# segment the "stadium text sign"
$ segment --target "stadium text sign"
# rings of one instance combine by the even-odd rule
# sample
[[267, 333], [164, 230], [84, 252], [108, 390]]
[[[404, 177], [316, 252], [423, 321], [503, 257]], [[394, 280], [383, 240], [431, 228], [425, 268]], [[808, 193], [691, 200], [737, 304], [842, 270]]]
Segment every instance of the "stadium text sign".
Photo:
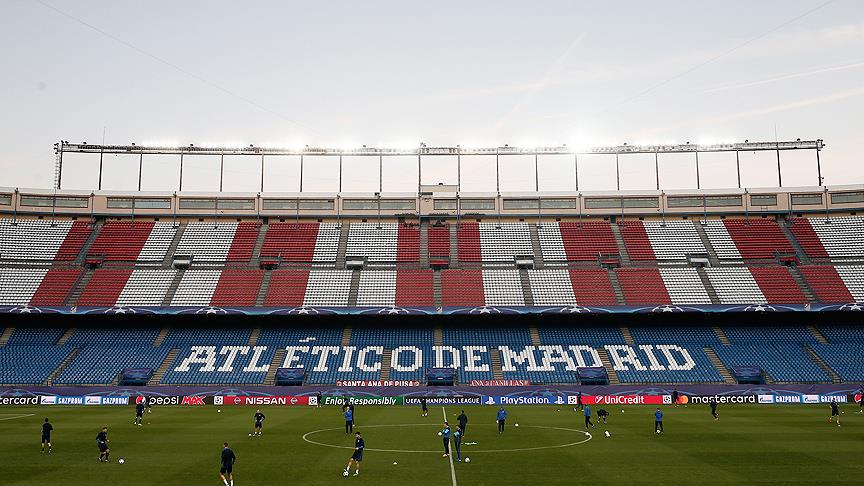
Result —
[[342, 387], [415, 387], [422, 386], [420, 382], [416, 380], [357, 380], [337, 380], [335, 385]]
[[530, 380], [470, 380], [470, 386], [477, 386], [500, 387], [516, 387], [529, 386], [532, 384]]
[[[175, 377], [189, 376], [189, 382], [205, 381], [198, 375], [233, 373], [237, 372], [267, 374], [275, 351], [274, 347], [229, 345], [221, 346], [208, 346], [200, 345], [182, 350], [180, 364], [173, 368]], [[336, 372], [348, 375], [355, 373], [376, 373], [381, 370], [385, 346], [325, 346], [292, 345], [285, 347], [285, 357], [279, 368], [305, 369], [306, 376]], [[503, 372], [576, 372], [579, 368], [603, 366], [599, 356], [598, 348], [586, 345], [543, 345], [509, 346], [497, 346]], [[408, 345], [394, 348], [390, 365], [395, 372], [413, 372], [428, 368], [450, 368], [467, 372], [491, 372], [490, 347], [480, 345], [419, 347]], [[617, 344], [604, 346], [615, 371], [651, 371], [656, 374], [666, 372], [677, 378], [683, 372], [694, 370], [697, 365], [687, 348], [672, 344], [642, 344], [633, 346]], [[339, 386], [389, 386], [388, 382], [366, 381], [341, 381]], [[399, 382], [393, 382], [393, 386], [415, 386]], [[509, 386], [492, 380], [491, 386]]]
[[[582, 395], [582, 404], [611, 405], [640, 405], [644, 404], [653, 405], [671, 404], [671, 395], [599, 395], [595, 396], [587, 395]], [[578, 396], [571, 395], [567, 397], [567, 403], [571, 405], [578, 404]]]
[[431, 396], [429, 397], [404, 397], [404, 401], [405, 405], [420, 405], [423, 398], [425, 398], [427, 405], [481, 405], [481, 397], [459, 397], [455, 396], [447, 397], [437, 397]]

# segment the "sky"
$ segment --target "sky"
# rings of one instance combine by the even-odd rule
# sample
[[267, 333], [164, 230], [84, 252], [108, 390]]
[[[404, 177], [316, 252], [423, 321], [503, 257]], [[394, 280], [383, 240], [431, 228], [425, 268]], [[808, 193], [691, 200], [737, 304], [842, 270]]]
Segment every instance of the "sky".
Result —
[[[249, 144], [275, 146], [386, 147], [536, 145], [596, 146], [621, 144], [825, 139], [821, 168], [827, 185], [864, 183], [864, 164], [857, 144], [864, 141], [864, 6], [861, 0], [660, 1], [372, 1], [364, 2], [220, 1], [0, 0], [0, 187], [51, 188], [54, 175], [53, 143], [62, 140], [95, 143]], [[777, 186], [774, 153], [742, 153], [742, 183], [749, 188]], [[614, 159], [597, 156], [580, 159], [580, 190], [616, 189]], [[343, 191], [378, 191], [378, 160], [365, 158], [344, 159]], [[550, 156], [539, 161], [540, 191], [567, 191], [576, 189], [571, 160]], [[495, 191], [494, 158], [468, 156], [461, 161], [463, 191]], [[734, 155], [700, 156], [702, 188], [736, 187]], [[385, 159], [382, 187], [386, 193], [417, 190], [416, 158]], [[179, 181], [175, 157], [147, 157], [142, 182], [143, 190], [175, 190]], [[630, 156], [621, 158], [621, 190], [654, 189], [653, 156]], [[64, 189], [96, 189], [98, 158], [68, 155], [64, 160]], [[102, 189], [129, 190], [137, 188], [137, 157], [106, 157]], [[521, 157], [501, 161], [501, 191], [531, 191], [535, 187], [533, 159]], [[695, 188], [693, 157], [674, 155], [660, 159], [662, 189]], [[287, 157], [267, 161], [265, 191], [290, 192], [299, 189], [298, 159]], [[258, 191], [260, 160], [226, 159], [224, 190]], [[184, 190], [217, 191], [219, 159], [201, 158], [184, 164]], [[783, 153], [784, 186], [816, 185], [814, 153]], [[304, 191], [336, 191], [336, 160], [329, 158], [304, 162]], [[456, 183], [455, 159], [437, 158], [423, 163], [423, 183]]]

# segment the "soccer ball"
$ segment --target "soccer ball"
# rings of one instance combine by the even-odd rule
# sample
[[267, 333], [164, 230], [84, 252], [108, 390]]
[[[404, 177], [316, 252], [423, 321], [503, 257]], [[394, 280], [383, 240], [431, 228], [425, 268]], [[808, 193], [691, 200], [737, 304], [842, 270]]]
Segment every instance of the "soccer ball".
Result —
[[126, 461], [122, 458], [121, 458], [118, 460], [118, 464], [124, 464], [125, 462]]
[[655, 434], [660, 434], [661, 432], [659, 429], [655, 431], [657, 433]]
[[519, 427], [519, 424], [517, 423], [515, 423], [515, 427]]
[[344, 470], [342, 474], [344, 478], [349, 476], [349, 472], [348, 470]]
[[466, 457], [464, 460], [465, 463], [469, 463], [470, 462], [470, 458]]
[[252, 437], [252, 434], [250, 433], [247, 435], [250, 437]]
[[217, 413], [221, 413], [221, 409], [217, 409]]
[[438, 436], [442, 436], [442, 432], [438, 432], [437, 436], [438, 434]]
[[609, 431], [607, 431], [609, 430], [605, 431], [605, 436], [608, 437], [606, 438], [611, 437], [611, 435]]

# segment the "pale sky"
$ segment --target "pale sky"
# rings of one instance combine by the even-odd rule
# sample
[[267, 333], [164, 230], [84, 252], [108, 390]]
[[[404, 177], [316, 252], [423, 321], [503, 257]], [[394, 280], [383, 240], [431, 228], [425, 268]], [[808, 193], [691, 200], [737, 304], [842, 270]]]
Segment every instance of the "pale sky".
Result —
[[[538, 2], [484, 1], [378, 1], [360, 2], [214, 1], [0, 0], [0, 174], [0, 186], [51, 188], [54, 168], [52, 144], [61, 139], [114, 144], [165, 142], [200, 145], [230, 143], [282, 146], [322, 145], [331, 146], [504, 145], [566, 144], [588, 146], [627, 143], [744, 141], [784, 139], [824, 139], [823, 170], [827, 185], [864, 183], [864, 166], [857, 143], [864, 141], [864, 8], [862, 0]], [[741, 154], [744, 186], [776, 186], [775, 154]], [[621, 159], [622, 189], [654, 189], [653, 156]], [[734, 156], [701, 157], [703, 188], [735, 187]], [[145, 158], [144, 190], [173, 190], [177, 183], [176, 159]], [[346, 160], [343, 190], [377, 191], [377, 160]], [[614, 166], [608, 158], [596, 157], [581, 163], [580, 189], [614, 189]], [[784, 156], [783, 185], [816, 185], [815, 156], [805, 153]], [[133, 189], [137, 183], [137, 160], [107, 157], [103, 189]], [[416, 191], [416, 161], [395, 159], [385, 163], [384, 191]], [[184, 190], [217, 190], [218, 160], [200, 159], [185, 166]], [[694, 186], [692, 159], [678, 156], [661, 159], [661, 185], [668, 189]], [[96, 189], [96, 158], [67, 157], [64, 188]], [[227, 160], [225, 190], [258, 191], [257, 161]], [[541, 161], [540, 190], [573, 190], [572, 166], [566, 160]], [[501, 165], [502, 191], [534, 190], [533, 166], [514, 158]], [[495, 190], [489, 158], [463, 160], [464, 191]], [[334, 160], [316, 160], [305, 167], [304, 191], [335, 191]], [[296, 159], [268, 162], [266, 191], [297, 190]], [[455, 182], [455, 162], [446, 158], [424, 165], [424, 183]]]

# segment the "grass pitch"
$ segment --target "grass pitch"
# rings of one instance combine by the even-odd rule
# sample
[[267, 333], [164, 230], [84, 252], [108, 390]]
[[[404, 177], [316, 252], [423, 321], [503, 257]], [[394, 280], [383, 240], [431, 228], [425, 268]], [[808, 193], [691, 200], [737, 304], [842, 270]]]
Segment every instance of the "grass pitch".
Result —
[[[0, 471], [1, 484], [146, 484], [221, 485], [218, 474], [222, 441], [228, 441], [238, 457], [234, 470], [236, 486], [285, 484], [326, 485], [341, 483], [378, 485], [387, 484], [453, 485], [450, 461], [442, 456], [442, 441], [437, 435], [444, 417], [442, 407], [430, 407], [429, 417], [421, 417], [418, 407], [357, 407], [355, 428], [363, 433], [367, 448], [359, 477], [343, 478], [341, 474], [353, 447], [353, 436], [344, 433], [344, 422], [339, 407], [265, 407], [264, 436], [250, 437], [255, 409], [247, 407], [181, 407], [154, 407], [142, 427], [133, 427], [134, 407], [11, 407], [0, 409], [0, 431], [4, 458]], [[841, 427], [828, 423], [828, 405], [720, 405], [720, 421], [712, 420], [708, 406], [664, 407], [666, 434], [659, 436], [653, 433], [653, 406], [605, 407], [612, 412], [608, 426], [598, 425], [586, 437], [582, 415], [567, 407], [543, 406], [510, 407], [506, 433], [498, 436], [493, 407], [464, 406], [469, 422], [467, 430], [462, 451], [472, 462], [452, 465], [459, 485], [543, 484], [708, 483], [860, 483], [864, 473], [864, 415], [855, 413], [859, 407], [845, 404]], [[112, 463], [99, 464], [95, 436], [102, 425], [108, 425]], [[47, 416], [54, 426], [54, 454], [40, 454], [41, 423]], [[445, 407], [451, 426], [462, 407]]]

